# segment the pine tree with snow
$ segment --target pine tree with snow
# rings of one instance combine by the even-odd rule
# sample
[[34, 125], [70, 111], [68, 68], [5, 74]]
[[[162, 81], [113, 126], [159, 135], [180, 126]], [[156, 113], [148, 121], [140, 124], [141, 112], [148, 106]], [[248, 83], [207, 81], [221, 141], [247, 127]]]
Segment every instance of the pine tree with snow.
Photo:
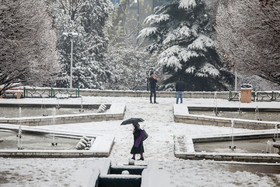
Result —
[[227, 90], [233, 83], [233, 75], [227, 71], [226, 64], [222, 63], [217, 54], [214, 46], [214, 42], [209, 36], [213, 34], [214, 32], [213, 26], [210, 21], [210, 17], [205, 10], [205, 3], [200, 0], [175, 0], [169, 4], [157, 7], [156, 6], [155, 13], [149, 16], [145, 19], [145, 23], [149, 26], [140, 31], [139, 38], [147, 38], [152, 42], [146, 47], [149, 52], [158, 54], [158, 63], [162, 66], [163, 72], [168, 74], [170, 76], [163, 82], [164, 86], [161, 89], [174, 89], [174, 83], [180, 77], [184, 80], [187, 86], [185, 90], [202, 90], [206, 91], [219, 90]]
[[59, 86], [66, 87], [69, 81], [67, 79], [70, 75], [70, 62], [71, 46], [70, 39], [63, 36], [63, 32], [74, 32], [78, 33], [78, 37], [74, 38], [73, 51], [73, 88], [92, 88], [103, 89], [102, 83], [105, 82], [110, 81], [111, 72], [109, 67], [104, 61], [104, 53], [106, 52], [108, 43], [108, 38], [105, 31], [107, 20], [112, 9], [112, 5], [110, 0], [85, 0], [77, 1], [53, 0], [51, 3], [51, 11], [54, 18], [54, 22], [57, 29], [58, 47], [60, 54], [60, 59], [64, 66], [64, 70], [62, 76], [64, 78], [59, 84]]

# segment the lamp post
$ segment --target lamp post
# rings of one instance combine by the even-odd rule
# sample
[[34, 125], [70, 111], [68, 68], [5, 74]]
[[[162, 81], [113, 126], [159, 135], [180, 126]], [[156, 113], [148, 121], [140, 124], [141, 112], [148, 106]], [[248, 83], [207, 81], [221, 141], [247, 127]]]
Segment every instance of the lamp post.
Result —
[[236, 67], [234, 67], [235, 81], [235, 91], [237, 91], [237, 71]]
[[78, 33], [72, 32], [63, 32], [63, 35], [70, 38], [71, 44], [71, 54], [70, 69], [70, 89], [72, 89], [72, 76], [73, 60], [73, 38], [78, 36]]

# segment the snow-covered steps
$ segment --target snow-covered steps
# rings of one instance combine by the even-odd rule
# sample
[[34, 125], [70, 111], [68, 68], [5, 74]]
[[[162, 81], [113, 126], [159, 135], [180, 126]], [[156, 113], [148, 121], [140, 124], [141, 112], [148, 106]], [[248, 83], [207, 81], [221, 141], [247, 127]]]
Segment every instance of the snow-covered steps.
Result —
[[97, 180], [98, 187], [116, 187], [120, 186], [125, 187], [140, 187], [141, 185], [142, 176], [141, 176], [144, 169], [147, 168], [147, 165], [134, 165], [135, 164], [133, 161], [133, 165], [116, 165], [111, 164], [106, 173], [102, 172], [99, 176]]
[[166, 187], [172, 187], [171, 178], [168, 172], [164, 170], [159, 166], [157, 161], [137, 161], [133, 162], [129, 161], [130, 165], [124, 164], [120, 165], [120, 164], [116, 165], [111, 163], [111, 165], [107, 173], [101, 173], [97, 181], [98, 187], [120, 187], [118, 186], [125, 187], [153, 187], [157, 186]]

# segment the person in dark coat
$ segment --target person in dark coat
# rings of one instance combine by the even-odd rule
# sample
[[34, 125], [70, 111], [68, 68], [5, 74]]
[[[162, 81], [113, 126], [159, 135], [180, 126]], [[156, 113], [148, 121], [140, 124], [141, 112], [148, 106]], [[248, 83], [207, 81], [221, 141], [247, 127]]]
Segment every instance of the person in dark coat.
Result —
[[144, 152], [143, 139], [144, 131], [139, 127], [141, 126], [137, 123], [133, 123], [134, 129], [133, 133], [134, 139], [134, 143], [132, 148], [130, 152], [132, 155], [133, 153], [133, 155], [132, 159], [135, 160], [135, 156], [136, 154], [140, 154], [140, 159], [138, 160], [144, 160], [143, 154]]
[[176, 103], [177, 105], [180, 97], [181, 105], [183, 102], [183, 97], [184, 87], [184, 83], [181, 79], [180, 77], [176, 83], [176, 87], [175, 85], [176, 89]]
[[156, 87], [157, 79], [152, 72], [151, 74], [150, 72], [150, 79], [149, 77], [150, 87], [150, 103], [152, 103], [152, 97], [154, 94], [154, 104], [157, 104], [156, 99]]

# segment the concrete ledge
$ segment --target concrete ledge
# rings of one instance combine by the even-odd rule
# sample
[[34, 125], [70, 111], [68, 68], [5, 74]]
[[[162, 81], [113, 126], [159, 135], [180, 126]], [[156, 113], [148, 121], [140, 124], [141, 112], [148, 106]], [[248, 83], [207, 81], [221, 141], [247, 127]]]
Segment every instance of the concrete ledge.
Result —
[[[255, 162], [280, 163], [280, 155], [276, 154], [251, 153], [229, 153], [207, 152], [196, 152], [194, 148], [194, 144], [197, 143], [213, 142], [230, 141], [232, 138], [232, 134], [223, 134], [221, 135], [204, 136], [196, 137], [188, 137], [182, 136], [174, 138], [174, 151], [175, 157], [185, 159], [195, 160], [199, 160], [208, 159], [218, 161], [224, 161]], [[234, 140], [244, 140], [264, 138], [272, 138], [275, 134], [275, 130], [264, 130], [260, 131], [256, 131], [243, 133], [233, 133]]]
[[[59, 157], [57, 158], [91, 157], [107, 157], [110, 155], [114, 142], [114, 136], [106, 136], [98, 134], [81, 133], [66, 131], [60, 131], [58, 130], [54, 131], [36, 128], [28, 126], [21, 126], [22, 133], [36, 134], [39, 136], [42, 134], [53, 134], [57, 137], [63, 137], [79, 139], [84, 136], [86, 136], [90, 138], [94, 138], [94, 142], [90, 149], [91, 150], [0, 150], [0, 156], [3, 157], [37, 157], [54, 158]], [[11, 130], [17, 132], [19, 128], [19, 125], [4, 124], [0, 124], [0, 129]]]
[[107, 153], [106, 155], [102, 155], [98, 153], [96, 153], [92, 151], [85, 151], [65, 150], [46, 150], [48, 151], [40, 150], [1, 150], [0, 152], [0, 156], [3, 157], [7, 157], [26, 158], [31, 158], [29, 157], [36, 158], [63, 158], [90, 157], [100, 157], [102, 156], [107, 157]]
[[96, 137], [96, 138], [93, 144], [90, 149], [95, 155], [95, 156], [104, 157], [108, 157], [110, 154], [113, 147], [114, 141], [114, 137], [108, 136], [99, 136], [101, 137]]
[[67, 115], [45, 116], [36, 117], [8, 118], [0, 118], [0, 123], [19, 124], [31, 126], [52, 125], [53, 125], [53, 120], [55, 120], [55, 124], [79, 123], [97, 121], [121, 120], [123, 119], [125, 113], [126, 107], [124, 103], [116, 103], [111, 105], [110, 109], [105, 112], [106, 113], [93, 113], [83, 114], [85, 113], [77, 114]]
[[271, 129], [275, 128], [276, 125], [280, 125], [280, 122], [261, 121], [253, 120], [249, 120], [233, 118], [227, 118], [217, 117], [202, 115], [195, 115], [189, 114], [189, 110], [187, 106], [185, 105], [176, 105], [176, 103], [173, 107], [174, 121], [180, 123], [194, 124], [201, 125], [207, 125], [220, 126], [231, 127], [232, 125], [232, 121], [234, 121], [234, 128], [241, 128], [258, 130], [267, 129]]
[[218, 153], [212, 152], [214, 153], [209, 152], [205, 152], [185, 153], [176, 153], [175, 151], [175, 157], [184, 159], [199, 160], [208, 159], [218, 161], [230, 161], [249, 162], [260, 162], [275, 163], [279, 163], [280, 161], [280, 156], [276, 154], [255, 154], [249, 153], [251, 154], [241, 153]]
[[187, 138], [191, 138], [193, 142], [194, 143], [198, 143], [213, 142], [230, 141], [232, 140], [232, 136], [234, 136], [234, 140], [248, 140], [253, 139], [270, 138], [276, 136], [277, 134], [280, 135], [280, 132], [276, 133], [275, 130], [275, 129], [271, 130], [261, 130], [249, 132], [236, 133], [230, 134], [225, 134], [211, 135], [205, 136], [207, 135], [201, 136], [188, 137], [184, 137], [185, 139]]

